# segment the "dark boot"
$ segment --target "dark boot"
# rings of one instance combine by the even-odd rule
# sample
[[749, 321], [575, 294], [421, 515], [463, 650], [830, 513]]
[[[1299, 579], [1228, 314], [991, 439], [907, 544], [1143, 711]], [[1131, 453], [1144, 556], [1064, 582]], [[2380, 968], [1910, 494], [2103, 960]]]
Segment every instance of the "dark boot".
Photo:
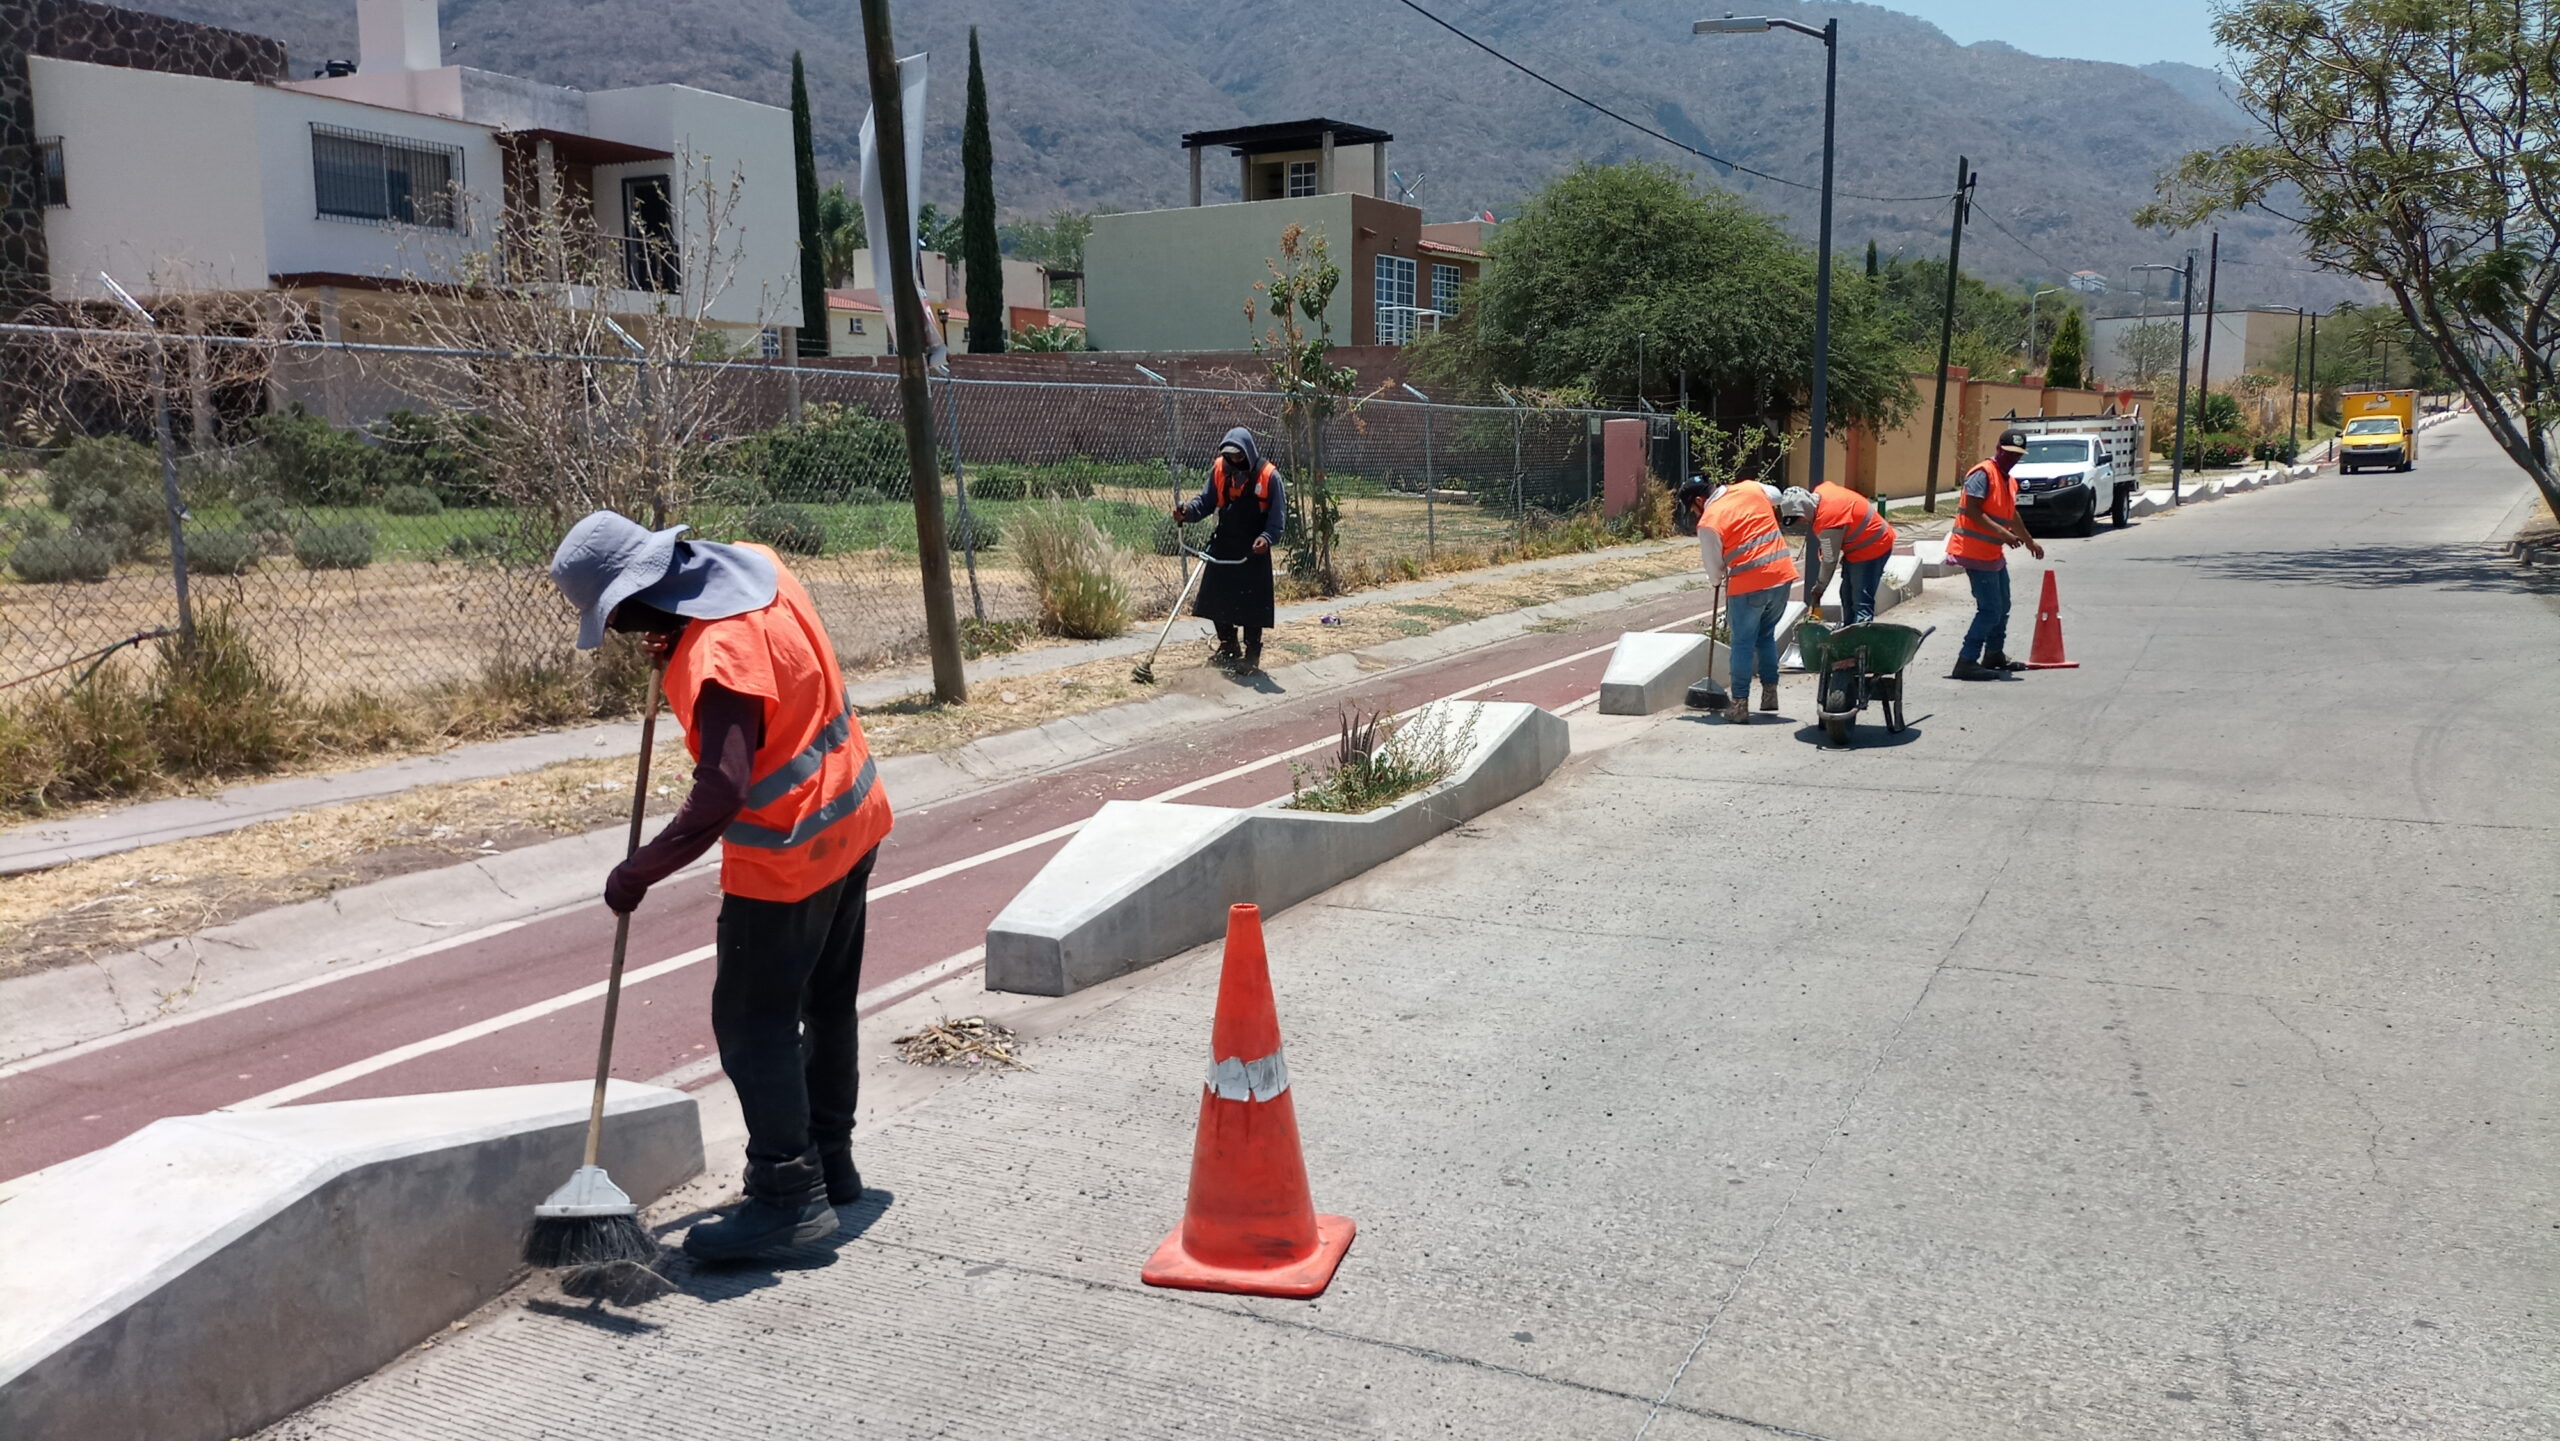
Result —
[[686, 1235], [682, 1249], [699, 1260], [718, 1262], [744, 1260], [832, 1236], [841, 1223], [827, 1196], [820, 1156], [814, 1151], [786, 1163], [770, 1164], [749, 1163], [746, 1179], [747, 1200], [721, 1220], [695, 1225]]
[[1958, 659], [1949, 678], [1965, 681], [1984, 681], [2004, 678], [2006, 673], [1973, 661]]
[[2000, 652], [1990, 652], [1983, 657], [1982, 664], [1987, 669], [2005, 672], [2021, 672], [2028, 668], [2025, 663], [2012, 660]]
[[860, 1173], [848, 1147], [842, 1150], [822, 1149], [819, 1154], [824, 1177], [824, 1188], [829, 1204], [837, 1206], [853, 1204], [860, 1199], [863, 1189]]

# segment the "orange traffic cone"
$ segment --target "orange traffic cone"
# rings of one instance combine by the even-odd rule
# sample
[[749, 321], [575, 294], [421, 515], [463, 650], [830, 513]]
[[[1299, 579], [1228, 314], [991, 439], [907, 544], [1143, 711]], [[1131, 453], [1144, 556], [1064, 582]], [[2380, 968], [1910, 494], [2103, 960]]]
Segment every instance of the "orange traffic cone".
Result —
[[1142, 1268], [1142, 1281], [1160, 1287], [1307, 1299], [1324, 1292], [1357, 1230], [1351, 1219], [1314, 1213], [1302, 1155], [1256, 905], [1232, 905], [1212, 1037], [1213, 1062], [1204, 1085], [1185, 1217]]
[[2076, 668], [2079, 662], [2067, 660], [2059, 614], [2058, 591], [2055, 574], [2048, 568], [2045, 573], [2027, 667], [2032, 670]]

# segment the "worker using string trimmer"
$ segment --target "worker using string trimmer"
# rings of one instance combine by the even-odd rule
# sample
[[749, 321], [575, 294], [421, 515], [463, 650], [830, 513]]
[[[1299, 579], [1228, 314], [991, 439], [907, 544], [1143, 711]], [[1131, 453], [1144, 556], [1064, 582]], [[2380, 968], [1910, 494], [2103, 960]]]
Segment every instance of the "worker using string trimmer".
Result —
[[2013, 469], [2026, 452], [2027, 438], [2022, 430], [2008, 429], [1999, 434], [1992, 457], [1977, 464], [1964, 478], [1959, 507], [1947, 543], [1947, 559], [1966, 571], [1977, 610], [1958, 652], [1950, 678], [1969, 681], [2001, 679], [2027, 667], [2004, 654], [2012, 590], [2004, 551], [2021, 545], [2040, 560], [2045, 551], [2018, 519]]
[[1215, 562], [1201, 578], [1192, 614], [1213, 623], [1218, 637], [1217, 662], [1249, 674], [1260, 671], [1263, 632], [1276, 623], [1275, 597], [1271, 553], [1282, 537], [1287, 512], [1284, 483], [1275, 466], [1262, 459], [1253, 432], [1241, 425], [1226, 432], [1201, 494], [1172, 508], [1176, 521], [1188, 523], [1213, 514], [1217, 517], [1206, 552]]
[[653, 533], [614, 512], [596, 512], [573, 527], [552, 563], [555, 582], [580, 611], [579, 648], [594, 649], [607, 629], [640, 635], [663, 667], [665, 695], [696, 762], [692, 790], [665, 828], [610, 873], [603, 898], [617, 914], [633, 911], [648, 890], [719, 843], [723, 846], [712, 1025], [723, 1068], [735, 1087], [747, 1130], [744, 1204], [724, 1219], [693, 1226], [683, 1248], [702, 1260], [738, 1260], [835, 1232], [835, 1206], [857, 1200], [862, 1184], [850, 1150], [857, 1098], [856, 1019], [869, 876], [893, 817], [827, 634], [807, 593], [768, 547], [681, 540], [682, 525]]

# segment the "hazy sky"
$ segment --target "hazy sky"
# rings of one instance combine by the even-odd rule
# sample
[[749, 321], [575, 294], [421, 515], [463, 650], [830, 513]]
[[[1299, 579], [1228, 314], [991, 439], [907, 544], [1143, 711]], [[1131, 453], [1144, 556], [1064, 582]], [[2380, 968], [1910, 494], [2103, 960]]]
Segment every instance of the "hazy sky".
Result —
[[2038, 55], [2142, 64], [2162, 60], [2176, 60], [2211, 68], [2220, 58], [2210, 35], [2210, 0], [2150, 0], [2142, 4], [2096, 3], [2092, 0], [1879, 0], [1886, 7], [1926, 19], [1963, 44], [1997, 39]]

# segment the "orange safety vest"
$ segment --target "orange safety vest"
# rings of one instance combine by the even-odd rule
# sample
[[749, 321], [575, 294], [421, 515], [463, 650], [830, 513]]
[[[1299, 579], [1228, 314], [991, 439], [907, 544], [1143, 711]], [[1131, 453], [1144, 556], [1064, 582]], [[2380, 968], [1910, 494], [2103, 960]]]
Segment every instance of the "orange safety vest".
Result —
[[[1231, 491], [1223, 456], [1213, 461], [1212, 476], [1212, 492], [1221, 510], [1242, 488], [1240, 481]], [[1271, 495], [1271, 483], [1277, 467], [1266, 459], [1259, 469], [1253, 487], [1256, 498], [1267, 505]]]
[[1782, 534], [1776, 507], [1758, 483], [1742, 482], [1730, 485], [1700, 513], [1700, 532], [1713, 532], [1721, 546], [1728, 595], [1738, 596], [1793, 583], [1800, 575]]
[[1864, 496], [1836, 482], [1826, 481], [1816, 488], [1817, 506], [1812, 526], [1817, 536], [1836, 530], [1844, 530], [1842, 557], [1845, 562], [1865, 563], [1890, 555], [1897, 535], [1878, 508]]
[[774, 563], [778, 579], [775, 599], [762, 609], [718, 620], [696, 620], [686, 627], [670, 655], [664, 682], [666, 697], [697, 762], [702, 757], [694, 713], [703, 685], [712, 682], [762, 702], [763, 738], [752, 760], [746, 806], [724, 832], [721, 883], [724, 894], [783, 903], [804, 899], [846, 875], [888, 835], [894, 818], [826, 632], [805, 589], [767, 546], [753, 546]]
[[[2006, 537], [1968, 522], [1960, 498], [1958, 512], [1947, 542], [1947, 554], [1952, 560], [2005, 564]], [[1988, 492], [1982, 507], [1983, 513], [2004, 523], [2014, 522], [2016, 514], [2016, 483], [1989, 460], [1977, 464], [1972, 470], [1988, 475]]]

